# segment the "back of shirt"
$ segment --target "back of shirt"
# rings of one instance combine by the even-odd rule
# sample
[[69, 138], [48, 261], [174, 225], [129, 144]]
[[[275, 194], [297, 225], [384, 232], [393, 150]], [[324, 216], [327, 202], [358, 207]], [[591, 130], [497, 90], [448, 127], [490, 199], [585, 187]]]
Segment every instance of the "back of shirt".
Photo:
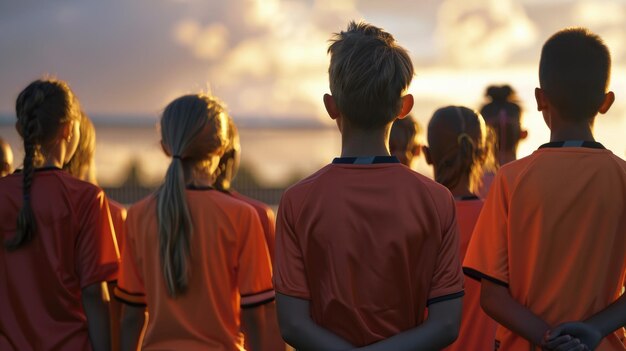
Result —
[[[551, 325], [574, 320], [583, 320], [607, 307], [621, 295], [626, 271], [626, 163], [595, 142], [596, 147], [552, 147], [548, 144], [527, 157], [502, 167], [497, 175], [476, 227], [464, 264], [466, 272], [478, 278], [486, 276], [508, 288], [514, 298]], [[529, 342], [501, 327], [497, 335], [503, 350], [528, 350]], [[597, 350], [624, 350], [622, 329], [605, 339]]]
[[[86, 318], [81, 301], [81, 289], [98, 282], [115, 280], [117, 276], [118, 260], [106, 197], [101, 189], [91, 184], [78, 180], [58, 169], [43, 169], [35, 172], [30, 198], [36, 222], [36, 230], [32, 240], [14, 251], [7, 251], [4, 247], [0, 248], [0, 350], [90, 350]], [[15, 234], [18, 214], [22, 205], [22, 174], [17, 173], [0, 179], [0, 237], [3, 242]]]
[[187, 189], [186, 197], [194, 229], [191, 238], [189, 263], [190, 273], [187, 291], [174, 298], [170, 297], [165, 286], [159, 252], [158, 222], [156, 215], [156, 197], [151, 196], [132, 206], [128, 211], [125, 246], [122, 251], [122, 263], [116, 296], [126, 302], [147, 305], [149, 317], [142, 350], [243, 350], [243, 336], [239, 331], [241, 309], [274, 300], [274, 295], [271, 283], [271, 265], [258, 216], [252, 207], [216, 190], [195, 190]]
[[[461, 296], [463, 292], [458, 247], [458, 235], [453, 198], [446, 188], [398, 163], [352, 164], [336, 163], [327, 166], [308, 178], [288, 189], [281, 200], [277, 221], [275, 291], [286, 295], [310, 300], [312, 318], [317, 323], [357, 346], [367, 345], [417, 326], [423, 322], [425, 306], [430, 303]], [[334, 162], [345, 162], [344, 158]]]
[[[461, 327], [457, 340], [445, 350], [447, 351], [486, 350], [493, 350], [494, 346], [497, 323], [484, 312], [480, 304], [480, 295], [481, 285], [479, 280], [471, 279], [465, 279], [465, 295], [463, 301], [462, 318]], [[456, 200], [457, 217], [460, 233], [460, 259], [464, 259], [476, 222], [483, 206], [483, 201], [477, 198]]]

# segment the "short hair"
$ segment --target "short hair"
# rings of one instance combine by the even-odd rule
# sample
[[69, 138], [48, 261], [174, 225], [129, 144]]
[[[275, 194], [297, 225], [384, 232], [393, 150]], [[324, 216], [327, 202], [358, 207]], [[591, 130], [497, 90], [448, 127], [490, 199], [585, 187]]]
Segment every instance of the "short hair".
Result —
[[328, 52], [331, 56], [329, 70], [330, 89], [340, 112], [352, 125], [364, 129], [372, 129], [379, 128], [392, 121], [400, 113], [402, 92], [408, 88], [414, 74], [413, 64], [406, 50], [397, 44], [392, 35], [380, 28], [364, 22], [358, 22], [351, 21], [346, 30], [334, 34]]
[[399, 153], [404, 156], [399, 160], [408, 166], [409, 166], [414, 156], [417, 152], [416, 148], [419, 148], [419, 144], [416, 139], [421, 132], [421, 128], [418, 122], [414, 119], [412, 115], [408, 115], [402, 119], [397, 119], [393, 122], [389, 138], [389, 148], [392, 155]]
[[539, 74], [540, 84], [546, 96], [563, 117], [571, 120], [582, 121], [594, 117], [603, 103], [610, 77], [611, 59], [609, 50], [601, 38], [597, 35], [584, 28], [568, 28], [558, 32], [548, 39], [542, 49], [539, 67]]

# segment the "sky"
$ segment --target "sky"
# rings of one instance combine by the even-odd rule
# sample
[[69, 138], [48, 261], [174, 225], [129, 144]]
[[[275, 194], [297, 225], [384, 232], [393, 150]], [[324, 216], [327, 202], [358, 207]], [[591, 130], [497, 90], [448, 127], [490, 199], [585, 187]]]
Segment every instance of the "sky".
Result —
[[611, 50], [614, 64], [611, 88], [616, 93], [617, 101], [609, 113], [598, 121], [597, 131], [619, 155], [626, 154], [626, 30], [626, 0], [421, 0], [417, 1], [343, 0], [108, 0], [0, 1], [0, 115], [12, 118], [14, 102], [18, 92], [31, 81], [44, 75], [52, 75], [69, 82], [86, 112], [101, 122], [142, 118], [153, 122], [167, 103], [179, 95], [207, 90], [221, 98], [237, 121], [262, 125], [299, 124], [333, 124], [323, 109], [322, 95], [328, 91], [328, 41], [332, 33], [342, 30], [349, 20], [364, 20], [387, 29], [409, 51], [415, 65], [416, 75], [409, 90], [415, 97], [414, 116], [425, 125], [435, 109], [450, 104], [479, 108], [487, 85], [494, 83], [510, 83], [517, 91], [523, 105], [525, 123], [530, 130], [530, 140], [522, 146], [521, 155], [526, 154], [548, 138], [548, 131], [536, 109], [532, 93], [538, 84], [537, 67], [542, 44], [554, 32], [567, 26], [586, 26], [603, 37]]

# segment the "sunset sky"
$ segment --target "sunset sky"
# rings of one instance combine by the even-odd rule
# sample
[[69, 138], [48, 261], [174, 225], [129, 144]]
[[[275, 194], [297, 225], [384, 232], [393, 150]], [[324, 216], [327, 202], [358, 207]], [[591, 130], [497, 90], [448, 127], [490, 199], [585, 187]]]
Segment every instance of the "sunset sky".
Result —
[[525, 111], [525, 124], [531, 128], [531, 138], [522, 153], [527, 153], [547, 138], [548, 132], [535, 108], [532, 91], [537, 84], [537, 66], [541, 45], [555, 31], [568, 26], [586, 26], [603, 37], [611, 49], [614, 65], [611, 89], [616, 92], [617, 102], [608, 115], [599, 120], [597, 131], [616, 152], [623, 156], [626, 150], [626, 33], [626, 0], [603, 1], [599, 0], [442, 0], [397, 1], [363, 0], [181, 0], [33, 1], [0, 1], [0, 115], [12, 117], [15, 96], [28, 82], [47, 73], [70, 82], [87, 112], [95, 117], [117, 119], [135, 116], [154, 119], [166, 103], [180, 94], [208, 89], [225, 101], [237, 120], [272, 124], [305, 122], [330, 123], [323, 110], [321, 95], [328, 91], [326, 50], [331, 33], [340, 31], [350, 19], [363, 19], [389, 30], [410, 52], [416, 68], [416, 76], [410, 89], [417, 99], [414, 114], [424, 124], [436, 108], [447, 104], [462, 104], [477, 109], [482, 102], [484, 89], [489, 83], [509, 83], [519, 92]]

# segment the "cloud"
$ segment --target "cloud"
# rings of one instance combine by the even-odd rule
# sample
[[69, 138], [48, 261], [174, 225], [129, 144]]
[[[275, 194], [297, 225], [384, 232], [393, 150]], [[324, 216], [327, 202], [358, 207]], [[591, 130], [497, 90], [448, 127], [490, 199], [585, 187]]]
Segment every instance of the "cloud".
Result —
[[224, 53], [228, 46], [228, 42], [229, 32], [226, 26], [220, 23], [213, 23], [206, 26], [202, 27], [199, 22], [191, 19], [187, 19], [178, 23], [174, 29], [174, 36], [178, 43], [191, 49], [195, 56], [201, 59], [207, 59], [211, 60], [218, 59]]
[[496, 66], [506, 63], [517, 51], [527, 48], [537, 40], [537, 27], [527, 16], [523, 7], [512, 0], [445, 0], [439, 9], [436, 35], [441, 48], [443, 60], [452, 64], [462, 67], [477, 67]]

